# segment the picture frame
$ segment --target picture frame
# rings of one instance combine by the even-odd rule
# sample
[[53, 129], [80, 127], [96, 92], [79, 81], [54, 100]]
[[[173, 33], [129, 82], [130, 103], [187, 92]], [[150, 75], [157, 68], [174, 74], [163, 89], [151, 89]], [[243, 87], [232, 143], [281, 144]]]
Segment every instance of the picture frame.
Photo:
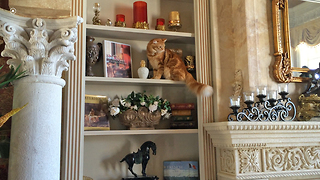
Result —
[[106, 40], [103, 40], [103, 60], [104, 76], [110, 78], [132, 78], [132, 64], [131, 45], [113, 41]]
[[199, 172], [198, 161], [165, 161], [163, 162], [164, 168], [164, 180], [199, 180]]
[[108, 98], [107, 96], [97, 95], [85, 95], [85, 109], [84, 126], [84, 130], [110, 130], [110, 123], [107, 115], [108, 113]]

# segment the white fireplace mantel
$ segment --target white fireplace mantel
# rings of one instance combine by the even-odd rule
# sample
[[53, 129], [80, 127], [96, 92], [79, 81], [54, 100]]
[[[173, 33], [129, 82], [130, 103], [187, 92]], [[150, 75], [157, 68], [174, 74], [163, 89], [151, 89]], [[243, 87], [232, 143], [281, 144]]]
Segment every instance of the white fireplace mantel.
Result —
[[294, 121], [290, 122], [226, 122], [210, 123], [204, 124], [205, 131], [209, 134], [216, 152], [216, 164], [218, 180], [245, 179], [305, 179], [320, 178], [320, 122], [301, 122]]

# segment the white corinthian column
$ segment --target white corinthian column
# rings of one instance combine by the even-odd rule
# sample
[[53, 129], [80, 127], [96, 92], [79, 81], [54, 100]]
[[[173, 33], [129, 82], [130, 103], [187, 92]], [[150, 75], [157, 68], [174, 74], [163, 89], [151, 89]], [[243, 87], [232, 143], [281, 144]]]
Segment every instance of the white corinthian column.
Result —
[[72, 17], [64, 19], [33, 19], [17, 16], [7, 11], [0, 9], [0, 34], [3, 38], [6, 45], [4, 50], [1, 56], [13, 58], [6, 62], [16, 69], [21, 64], [19, 72], [24, 71], [27, 76], [14, 82], [14, 87], [13, 108], [17, 108], [29, 103], [26, 107], [13, 117], [12, 121], [10, 151], [9, 164], [9, 180], [60, 180], [60, 156], [61, 134], [61, 106], [62, 92], [65, 82], [61, 77], [63, 71], [68, 69], [68, 65], [67, 60], [75, 60], [74, 51], [74, 44], [77, 39], [77, 26], [82, 22], [82, 18], [78, 17]]

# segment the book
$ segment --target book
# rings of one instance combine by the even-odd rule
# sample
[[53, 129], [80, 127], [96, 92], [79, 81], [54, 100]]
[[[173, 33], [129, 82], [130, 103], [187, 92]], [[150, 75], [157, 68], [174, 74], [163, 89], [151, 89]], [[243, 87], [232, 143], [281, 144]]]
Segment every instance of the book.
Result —
[[178, 121], [173, 121], [171, 122], [170, 123], [170, 128], [173, 129], [196, 129], [197, 127], [197, 122], [195, 121], [182, 121], [176, 122]]
[[121, 43], [107, 40], [103, 40], [103, 55], [104, 75], [105, 77], [120, 78], [131, 78], [132, 76], [132, 63], [131, 50], [131, 46], [128, 44]]
[[172, 110], [189, 109], [192, 110], [195, 108], [195, 104], [193, 103], [171, 103], [170, 106]]
[[182, 109], [178, 110], [171, 110], [172, 117], [173, 116], [191, 116], [192, 114], [192, 110], [186, 109]]
[[172, 116], [172, 120], [175, 121], [192, 121], [193, 120], [193, 116]]
[[198, 163], [197, 161], [165, 161], [163, 162], [164, 168], [164, 180], [199, 180], [199, 176]]
[[109, 121], [107, 117], [108, 105], [108, 100], [107, 96], [93, 95], [85, 95], [85, 107], [84, 130], [110, 130], [110, 125]]

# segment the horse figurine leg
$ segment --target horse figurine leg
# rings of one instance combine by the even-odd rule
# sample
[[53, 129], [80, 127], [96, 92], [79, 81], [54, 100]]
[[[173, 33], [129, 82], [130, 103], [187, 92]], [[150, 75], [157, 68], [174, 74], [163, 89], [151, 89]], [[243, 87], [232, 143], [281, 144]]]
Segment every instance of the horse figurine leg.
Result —
[[136, 177], [137, 177], [137, 174], [133, 172], [132, 168], [135, 162], [134, 163], [134, 158], [132, 154], [129, 154], [123, 158], [120, 162], [126, 161], [127, 165], [128, 163], [128, 168], [131, 173]]
[[132, 167], [133, 167], [133, 163], [131, 166], [130, 164], [128, 168], [131, 173], [136, 177], [137, 177], [137, 174], [133, 172]]
[[147, 164], [149, 159], [143, 159], [142, 164], [142, 175], [145, 176], [146, 176], [146, 173], [145, 172]]

